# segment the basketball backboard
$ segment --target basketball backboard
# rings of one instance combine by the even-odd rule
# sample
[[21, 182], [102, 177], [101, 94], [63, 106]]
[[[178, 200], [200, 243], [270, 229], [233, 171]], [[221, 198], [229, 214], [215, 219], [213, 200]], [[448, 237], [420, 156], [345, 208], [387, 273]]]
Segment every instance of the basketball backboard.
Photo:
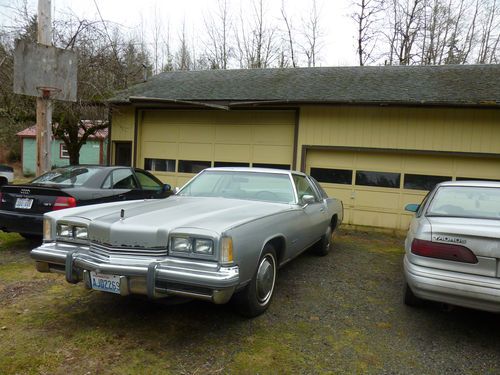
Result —
[[77, 58], [74, 52], [40, 44], [28, 43], [21, 41], [17, 41], [14, 58], [14, 93], [38, 97], [42, 96], [42, 90], [46, 90], [51, 92], [51, 99], [70, 101], [76, 101], [77, 91]]

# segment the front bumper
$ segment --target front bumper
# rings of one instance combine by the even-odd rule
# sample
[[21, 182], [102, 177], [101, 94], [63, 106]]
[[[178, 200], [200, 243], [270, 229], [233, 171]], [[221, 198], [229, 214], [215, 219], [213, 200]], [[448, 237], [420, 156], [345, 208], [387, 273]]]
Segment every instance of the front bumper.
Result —
[[225, 267], [219, 266], [216, 262], [196, 261], [170, 257], [163, 257], [158, 259], [142, 256], [105, 256], [92, 252], [88, 246], [49, 242], [31, 251], [31, 256], [36, 262], [37, 270], [41, 272], [53, 272], [65, 274], [67, 282], [74, 283], [84, 281], [86, 287], [91, 289], [90, 272], [120, 276], [120, 295], [139, 294], [147, 295], [151, 298], [158, 298], [173, 295], [205, 300], [220, 304], [228, 302], [239, 283], [239, 266]]
[[406, 255], [404, 258], [404, 272], [406, 280], [413, 293], [419, 298], [482, 310], [498, 313], [500, 310], [500, 279], [496, 278], [448, 271], [416, 265], [410, 262]]
[[2, 210], [0, 210], [0, 230], [7, 232], [25, 233], [28, 234], [39, 235], [41, 236], [43, 232], [43, 214], [31, 214]]

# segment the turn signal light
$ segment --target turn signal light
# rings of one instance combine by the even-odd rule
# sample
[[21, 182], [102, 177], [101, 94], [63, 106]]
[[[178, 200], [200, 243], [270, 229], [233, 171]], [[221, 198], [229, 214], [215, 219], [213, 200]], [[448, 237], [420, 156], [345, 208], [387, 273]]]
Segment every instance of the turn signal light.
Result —
[[473, 254], [471, 250], [464, 246], [453, 244], [440, 243], [418, 239], [414, 239], [411, 246], [411, 253], [421, 256], [468, 263], [478, 263], [477, 257]]
[[76, 199], [73, 197], [57, 197], [55, 201], [52, 210], [57, 210], [69, 208], [76, 207]]

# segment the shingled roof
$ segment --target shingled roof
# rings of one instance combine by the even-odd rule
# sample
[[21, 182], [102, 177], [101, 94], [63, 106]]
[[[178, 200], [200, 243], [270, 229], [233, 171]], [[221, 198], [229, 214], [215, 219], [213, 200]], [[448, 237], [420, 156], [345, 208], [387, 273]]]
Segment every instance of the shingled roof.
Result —
[[369, 67], [321, 67], [313, 68], [180, 71], [162, 73], [117, 94], [110, 102], [117, 104], [141, 101], [174, 103], [179, 102], [214, 103], [223, 102], [228, 106], [253, 102], [265, 104], [304, 103], [373, 104], [419, 105], [500, 106], [500, 65], [445, 65], [443, 66], [391, 66]]

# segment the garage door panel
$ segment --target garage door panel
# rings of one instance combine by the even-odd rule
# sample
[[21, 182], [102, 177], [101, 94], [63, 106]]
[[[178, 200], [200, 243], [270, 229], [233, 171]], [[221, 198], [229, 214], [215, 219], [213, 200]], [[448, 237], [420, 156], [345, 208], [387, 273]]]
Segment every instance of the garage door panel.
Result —
[[399, 223], [398, 216], [396, 213], [390, 213], [375, 211], [371, 211], [358, 209], [352, 211], [352, 222], [356, 225], [360, 225], [377, 227], [392, 228], [397, 228]]
[[399, 194], [392, 191], [379, 191], [368, 189], [356, 189], [355, 198], [357, 206], [361, 206], [378, 208], [395, 209], [400, 208], [399, 199]]
[[426, 155], [415, 155], [411, 156], [405, 156], [404, 169], [407, 173], [414, 173], [442, 175], [449, 175], [453, 168], [453, 158], [437, 158], [436, 156]]
[[143, 128], [142, 137], [143, 141], [164, 141], [177, 142], [179, 139], [179, 135], [180, 131], [179, 126], [175, 125], [170, 125], [159, 122], [158, 123], [147, 123]]
[[293, 144], [293, 132], [289, 132], [286, 126], [255, 126], [253, 129], [253, 143], [258, 144], [284, 145], [288, 145]]
[[170, 142], [144, 142], [143, 145], [146, 153], [147, 151], [148, 158], [167, 159], [177, 159], [179, 151], [178, 152], [179, 147], [178, 143]]
[[350, 204], [352, 194], [352, 190], [351, 187], [347, 188], [336, 188], [329, 184], [322, 184], [322, 186], [327, 194], [331, 197], [335, 197], [342, 200], [345, 208], [348, 204]]
[[[361, 170], [365, 169], [367, 170], [380, 171], [387, 172], [400, 171], [402, 167], [403, 159], [401, 158], [395, 157], [391, 154], [362, 153], [356, 153], [356, 168]], [[383, 166], [383, 170], [381, 170], [381, 166]]]
[[213, 142], [215, 139], [215, 126], [203, 125], [191, 125], [189, 126], [180, 126], [180, 132], [179, 141], [188, 142]]
[[221, 125], [217, 125], [216, 130], [215, 143], [222, 143], [243, 144], [247, 144], [251, 141], [252, 137], [252, 126], [239, 126]]
[[246, 162], [250, 160], [251, 154], [251, 145], [246, 145], [216, 144], [214, 153], [215, 161], [236, 162]]
[[337, 168], [345, 168], [352, 169], [354, 166], [355, 157], [353, 152], [337, 152], [333, 153], [327, 152], [310, 151], [307, 155], [308, 164], [313, 165], [317, 167], [329, 167], [333, 165], [337, 166]]
[[266, 163], [283, 164], [287, 164], [291, 165], [291, 160], [293, 153], [293, 146], [279, 146], [275, 145], [271, 146], [263, 145], [253, 145], [253, 156], [252, 158], [254, 163]]
[[179, 154], [178, 158], [185, 160], [194, 160], [211, 161], [213, 157], [213, 144], [209, 143], [179, 143]]
[[500, 160], [491, 158], [486, 159], [474, 158], [455, 158], [455, 166], [457, 177], [470, 177], [490, 179], [500, 179]]

